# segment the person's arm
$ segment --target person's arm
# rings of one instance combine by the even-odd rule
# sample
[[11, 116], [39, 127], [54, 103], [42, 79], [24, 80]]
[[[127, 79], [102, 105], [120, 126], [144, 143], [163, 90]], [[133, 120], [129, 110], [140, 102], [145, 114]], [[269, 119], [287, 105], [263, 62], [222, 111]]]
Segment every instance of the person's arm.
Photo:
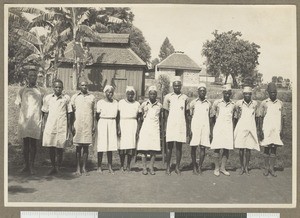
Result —
[[190, 109], [188, 101], [188, 100], [187, 98], [185, 105], [185, 112], [186, 128], [186, 137], [189, 137], [190, 133], [190, 114], [189, 116], [190, 112]]
[[210, 141], [212, 141], [213, 137], [213, 129], [216, 121], [217, 105], [217, 101], [215, 101], [211, 107], [210, 112]]
[[116, 125], [118, 138], [119, 137], [121, 136], [120, 121], [120, 113], [118, 109], [116, 120]]
[[187, 126], [188, 130], [189, 138], [189, 142], [190, 142], [192, 138], [192, 134], [193, 134], [191, 130], [191, 122], [194, 112], [194, 103], [192, 102], [190, 103], [189, 112], [187, 116], [188, 118], [187, 123], [188, 121], [188, 128]]
[[282, 105], [281, 118], [281, 127], [280, 136], [281, 140], [283, 139], [286, 131], [285, 130], [285, 125], [286, 111], [284, 105]]
[[262, 129], [263, 125], [264, 118], [265, 114], [266, 107], [265, 106], [265, 102], [263, 101], [260, 106], [259, 109], [259, 114], [258, 112], [259, 116], [258, 118], [259, 134], [259, 139], [262, 141], [264, 138], [264, 134]]
[[166, 95], [163, 102], [163, 106], [164, 120], [164, 127], [163, 131], [166, 132], [167, 124], [168, 117], [169, 113], [169, 106], [170, 102], [169, 99], [169, 95]]
[[42, 112], [43, 119], [42, 124], [42, 134], [44, 131], [47, 120], [48, 116], [48, 112]]
[[234, 106], [233, 117], [233, 121], [232, 119], [233, 123], [233, 129], [235, 129], [237, 123], [240, 117], [241, 112], [240, 109], [241, 109], [238, 104], [238, 101]]

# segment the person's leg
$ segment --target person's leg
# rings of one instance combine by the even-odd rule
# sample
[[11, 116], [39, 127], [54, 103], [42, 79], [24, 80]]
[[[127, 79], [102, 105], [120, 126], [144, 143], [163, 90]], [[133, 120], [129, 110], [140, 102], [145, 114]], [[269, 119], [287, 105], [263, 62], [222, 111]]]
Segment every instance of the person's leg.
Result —
[[215, 176], [219, 176], [220, 174], [219, 160], [220, 156], [220, 149], [215, 149], [214, 152], [214, 156], [213, 154], [214, 158], [214, 162], [215, 166], [214, 174]]
[[200, 146], [200, 150], [199, 165], [198, 170], [201, 175], [202, 173], [202, 166], [204, 161], [205, 155], [205, 147], [204, 146]]
[[176, 142], [176, 164], [175, 173], [179, 175], [181, 174], [180, 169], [180, 165], [182, 154], [182, 143], [180, 142]]
[[147, 175], [148, 174], [146, 161], [147, 159], [147, 152], [143, 151], [142, 154], [142, 166], [143, 168], [142, 173], [143, 175]]
[[167, 142], [167, 148], [166, 163], [167, 163], [166, 172], [167, 175], [171, 175], [170, 167], [172, 166], [170, 166], [171, 158], [172, 154], [173, 142]]
[[30, 155], [29, 158], [29, 163], [30, 161], [29, 166], [30, 173], [31, 175], [35, 174], [34, 168], [34, 164], [36, 153], [36, 151], [37, 147], [36, 149], [37, 140], [33, 138], [30, 138], [29, 155]]
[[245, 174], [244, 159], [244, 152], [245, 154], [244, 150], [246, 149], [239, 149], [239, 157], [240, 161], [241, 169], [239, 173], [241, 176], [244, 172]]
[[97, 159], [98, 165], [97, 172], [102, 174], [102, 166], [101, 168], [102, 162], [103, 152], [98, 152], [97, 155]]
[[270, 149], [269, 147], [265, 147], [264, 150], [264, 155], [263, 153], [264, 159], [264, 164], [265, 166], [263, 174], [264, 176], [268, 176], [269, 175], [270, 165]]
[[107, 151], [108, 166], [109, 173], [114, 174], [114, 172], [112, 168], [112, 151]]
[[29, 138], [24, 138], [23, 141], [23, 152], [24, 162], [24, 166], [21, 171], [22, 172], [28, 172], [30, 167], [29, 166], [29, 150], [30, 142]]
[[156, 156], [154, 151], [151, 151], [150, 154], [150, 173], [151, 175], [155, 175], [154, 166], [155, 158]]
[[80, 162], [81, 158], [81, 154], [82, 146], [78, 145], [76, 147], [76, 160], [77, 168], [75, 174], [76, 175], [81, 175]]
[[63, 148], [58, 148], [56, 149], [57, 155], [57, 165], [59, 171], [62, 165], [63, 155]]
[[49, 147], [49, 151], [50, 157], [52, 168], [49, 173], [49, 175], [51, 175], [57, 173], [56, 164], [56, 148], [54, 147]]
[[276, 145], [273, 145], [270, 149], [270, 171], [269, 169], [270, 174], [274, 177], [277, 177], [277, 173], [276, 175], [274, 168], [276, 161], [276, 149], [277, 151]]
[[120, 169], [123, 173], [125, 170], [124, 166], [125, 158], [125, 154], [124, 150], [119, 150], [120, 161], [121, 165]]
[[249, 173], [249, 165], [251, 153], [251, 150], [250, 149], [246, 149], [245, 158], [245, 171], [247, 175], [251, 175]]
[[197, 146], [191, 146], [191, 154], [193, 169], [193, 174], [196, 175], [198, 174], [197, 170], [196, 159], [196, 154]]
[[226, 171], [225, 167], [226, 169], [226, 163], [228, 159], [229, 155], [229, 150], [227, 149], [223, 149], [221, 164], [220, 171], [221, 172], [225, 175], [228, 176], [230, 176], [230, 173], [227, 171]]
[[131, 170], [131, 162], [134, 151], [135, 150], [131, 149], [127, 151], [127, 172], [130, 172]]
[[88, 175], [86, 168], [86, 164], [88, 159], [89, 149], [88, 145], [84, 145], [86, 146], [83, 146], [83, 156], [82, 160], [83, 158], [82, 172], [83, 174]]

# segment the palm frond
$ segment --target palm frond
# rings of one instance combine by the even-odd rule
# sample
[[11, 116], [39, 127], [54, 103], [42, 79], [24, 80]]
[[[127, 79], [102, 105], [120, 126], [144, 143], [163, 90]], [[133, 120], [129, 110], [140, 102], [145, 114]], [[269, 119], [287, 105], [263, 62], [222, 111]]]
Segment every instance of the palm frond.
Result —
[[40, 52], [35, 45], [26, 40], [22, 38], [20, 38], [19, 41], [21, 44], [25, 46], [32, 51], [37, 54], [40, 54]]
[[25, 40], [35, 45], [42, 45], [42, 43], [39, 38], [35, 35], [27, 31], [20, 29], [15, 29], [14, 32], [20, 36]]
[[92, 37], [96, 37], [96, 38], [98, 37], [95, 31], [92, 31], [94, 30], [90, 27], [86, 25], [80, 25], [79, 24], [78, 29], [80, 32], [81, 33], [86, 34], [88, 36]]
[[77, 23], [80, 24], [81, 24], [85, 21], [89, 19], [90, 15], [90, 13], [88, 10], [84, 12], [80, 17]]
[[41, 57], [40, 56], [40, 55], [33, 53], [35, 54], [32, 54], [26, 57], [23, 61], [25, 63], [27, 63], [33, 60], [35, 60]]

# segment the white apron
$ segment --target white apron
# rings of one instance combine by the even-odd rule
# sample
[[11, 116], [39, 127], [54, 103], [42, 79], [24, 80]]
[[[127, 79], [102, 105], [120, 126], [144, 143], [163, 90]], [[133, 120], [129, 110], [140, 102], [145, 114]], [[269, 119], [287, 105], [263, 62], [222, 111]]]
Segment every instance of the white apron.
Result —
[[190, 146], [196, 146], [200, 145], [208, 147], [210, 146], [210, 141], [209, 137], [210, 133], [209, 112], [209, 107], [210, 107], [208, 103], [198, 103], [202, 105], [200, 106], [196, 107], [196, 103], [195, 106], [193, 116], [191, 123], [192, 139], [191, 138]]
[[228, 106], [224, 107], [220, 107], [219, 109], [219, 113], [213, 130], [213, 139], [211, 145], [211, 149], [233, 149], [233, 124], [232, 120], [233, 114], [232, 107]]
[[242, 108], [242, 113], [234, 131], [234, 142], [235, 148], [243, 148], [260, 150], [257, 134], [256, 124], [255, 119], [255, 112], [253, 108], [246, 106]]
[[185, 118], [186, 100], [180, 98], [174, 102], [174, 99], [170, 105], [166, 131], [166, 142], [170, 142], [174, 141], [179, 142], [186, 143], [186, 122]]
[[261, 143], [262, 146], [267, 146], [271, 144], [281, 145], [282, 147], [283, 143], [281, 139], [280, 140], [281, 122], [281, 106], [278, 104], [270, 104], [267, 109], [267, 112], [264, 118], [263, 122], [263, 126], [262, 128], [264, 136], [264, 140]]

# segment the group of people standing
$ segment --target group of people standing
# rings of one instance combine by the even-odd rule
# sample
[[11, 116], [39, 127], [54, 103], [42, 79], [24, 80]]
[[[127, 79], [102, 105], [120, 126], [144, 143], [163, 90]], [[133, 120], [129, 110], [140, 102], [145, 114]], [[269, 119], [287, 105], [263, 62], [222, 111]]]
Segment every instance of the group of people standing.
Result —
[[[198, 97], [190, 102], [187, 96], [181, 92], [182, 84], [180, 80], [176, 80], [172, 83], [174, 92], [166, 94], [162, 105], [157, 99], [157, 91], [155, 86], [148, 87], [148, 99], [141, 104], [135, 100], [135, 88], [129, 85], [126, 89], [126, 97], [118, 102], [114, 97], [114, 87], [107, 85], [103, 91], [105, 97], [97, 102], [94, 96], [88, 90], [86, 81], [80, 81], [79, 86], [80, 91], [71, 97], [63, 93], [63, 83], [60, 79], [53, 82], [54, 93], [46, 95], [44, 90], [36, 85], [37, 73], [32, 71], [28, 73], [28, 85], [20, 89], [15, 103], [20, 106], [19, 135], [23, 140], [23, 150], [25, 165], [22, 171], [34, 174], [34, 164], [37, 140], [42, 138], [42, 145], [49, 148], [50, 159], [52, 168], [48, 174], [57, 174], [61, 166], [63, 158], [63, 149], [70, 138], [76, 147], [77, 175], [88, 174], [86, 167], [88, 157], [89, 147], [94, 144], [97, 148], [98, 172], [102, 174], [102, 163], [103, 153], [107, 153], [108, 169], [109, 173], [114, 173], [112, 166], [113, 152], [118, 150], [120, 158], [121, 172], [130, 171], [132, 159], [137, 152], [142, 154], [143, 174], [155, 175], [154, 167], [155, 155], [161, 151], [161, 132], [165, 132], [166, 140], [166, 174], [171, 176], [171, 157], [174, 144], [176, 148], [176, 161], [175, 174], [181, 174], [180, 167], [182, 152], [182, 144], [189, 144], [191, 148], [191, 156], [194, 175], [202, 174], [202, 167], [207, 147], [214, 150], [215, 176], [223, 174], [229, 177], [230, 173], [225, 169], [230, 150], [238, 147], [241, 166], [240, 174], [249, 174], [249, 168], [250, 154], [252, 149], [260, 150], [260, 146], [264, 146], [265, 169], [263, 175], [277, 176], [274, 169], [277, 147], [283, 145], [282, 139], [283, 135], [285, 114], [283, 104], [277, 97], [277, 89], [275, 83], [269, 83], [267, 90], [269, 98], [263, 101], [258, 108], [258, 102], [252, 100], [252, 87], [244, 86], [243, 93], [244, 98], [234, 103], [231, 99], [232, 92], [230, 85], [225, 85], [222, 92], [223, 97], [212, 104], [206, 99], [207, 89], [205, 83], [200, 83], [198, 87]], [[199, 164], [196, 162], [197, 147], [200, 148]], [[146, 158], [150, 154], [150, 163], [148, 171]], [[125, 166], [126, 156], [128, 161]], [[166, 129], [161, 129], [162, 125]]]

